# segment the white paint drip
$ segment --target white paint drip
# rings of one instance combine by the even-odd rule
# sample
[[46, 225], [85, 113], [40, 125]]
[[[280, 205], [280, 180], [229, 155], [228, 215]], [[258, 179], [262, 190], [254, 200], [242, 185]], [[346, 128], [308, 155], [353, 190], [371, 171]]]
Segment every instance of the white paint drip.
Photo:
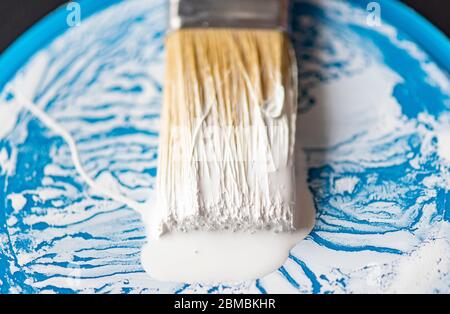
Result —
[[[257, 230], [252, 233], [243, 231], [237, 232], [221, 230], [213, 231], [196, 231], [184, 232], [175, 230], [160, 236], [156, 234], [148, 234], [152, 241], [147, 244], [142, 252], [142, 264], [145, 270], [154, 278], [161, 280], [172, 281], [212, 283], [225, 282], [233, 282], [260, 278], [272, 272], [284, 264], [291, 249], [309, 234], [314, 225], [315, 217], [315, 209], [311, 194], [308, 189], [306, 169], [306, 160], [301, 148], [296, 154], [296, 189], [295, 194], [298, 200], [295, 207], [296, 230], [292, 232], [282, 232], [276, 233], [271, 230]], [[152, 219], [143, 219], [147, 222]], [[151, 232], [151, 227], [146, 229]]]
[[130, 199], [121, 194], [113, 192], [99, 184], [90, 177], [85, 170], [82, 164], [75, 141], [72, 135], [50, 116], [17, 90], [17, 89], [10, 87], [12, 93], [22, 106], [26, 109], [42, 122], [48, 128], [63, 138], [68, 146], [71, 154], [72, 161], [78, 173], [84, 182], [93, 190], [113, 200], [124, 204], [140, 213], [145, 206], [145, 205]]

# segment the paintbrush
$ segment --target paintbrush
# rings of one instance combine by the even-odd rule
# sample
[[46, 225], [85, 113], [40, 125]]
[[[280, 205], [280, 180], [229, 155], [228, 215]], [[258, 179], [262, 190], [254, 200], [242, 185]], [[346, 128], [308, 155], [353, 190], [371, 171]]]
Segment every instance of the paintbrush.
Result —
[[159, 234], [172, 231], [215, 230], [251, 231], [271, 229], [277, 232], [294, 230], [295, 200], [294, 154], [297, 103], [297, 68], [294, 54], [288, 34], [289, 16], [289, 0], [171, 0], [170, 5], [170, 28], [166, 40], [166, 61], [163, 110], [162, 109], [157, 178], [157, 204], [153, 221]]

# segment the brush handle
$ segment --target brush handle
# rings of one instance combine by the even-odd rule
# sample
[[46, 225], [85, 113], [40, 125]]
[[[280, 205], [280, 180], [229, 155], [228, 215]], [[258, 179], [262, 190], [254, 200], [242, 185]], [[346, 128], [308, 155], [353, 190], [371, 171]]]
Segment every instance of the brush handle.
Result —
[[176, 30], [182, 28], [204, 28], [208, 27], [221, 28], [250, 28], [273, 29], [278, 29], [282, 31], [289, 31], [290, 17], [289, 15], [291, 2], [290, 0], [170, 0], [170, 30]]

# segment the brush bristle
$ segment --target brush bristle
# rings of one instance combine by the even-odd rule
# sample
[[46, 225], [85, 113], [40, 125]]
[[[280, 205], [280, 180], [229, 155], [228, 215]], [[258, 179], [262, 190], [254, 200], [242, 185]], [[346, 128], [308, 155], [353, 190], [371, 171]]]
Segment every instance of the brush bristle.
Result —
[[269, 30], [206, 29], [182, 29], [168, 35], [166, 46], [166, 62], [165, 95], [162, 114], [157, 187], [158, 195], [157, 222], [161, 232], [175, 230], [254, 230], [269, 228], [278, 231], [294, 230], [295, 189], [293, 153], [294, 155], [297, 86], [295, 60], [290, 42], [285, 33]]

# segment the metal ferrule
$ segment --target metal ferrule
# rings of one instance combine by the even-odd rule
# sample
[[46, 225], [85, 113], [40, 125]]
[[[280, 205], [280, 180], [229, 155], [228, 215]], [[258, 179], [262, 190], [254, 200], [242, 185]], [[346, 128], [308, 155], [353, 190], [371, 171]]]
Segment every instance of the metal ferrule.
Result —
[[170, 0], [170, 30], [176, 30], [183, 28], [204, 28], [208, 27], [229, 28], [249, 28], [272, 29], [278, 29], [282, 31], [289, 31], [290, 19], [289, 12], [290, 0]]

